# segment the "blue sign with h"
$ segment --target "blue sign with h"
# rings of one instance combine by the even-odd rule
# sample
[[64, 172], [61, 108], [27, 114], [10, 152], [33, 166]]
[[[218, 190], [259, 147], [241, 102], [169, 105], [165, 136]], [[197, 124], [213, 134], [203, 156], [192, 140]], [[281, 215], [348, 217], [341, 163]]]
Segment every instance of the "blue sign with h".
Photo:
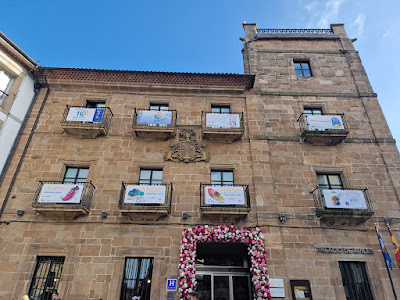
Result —
[[167, 279], [167, 285], [166, 287], [167, 291], [176, 291], [177, 289], [177, 279]]

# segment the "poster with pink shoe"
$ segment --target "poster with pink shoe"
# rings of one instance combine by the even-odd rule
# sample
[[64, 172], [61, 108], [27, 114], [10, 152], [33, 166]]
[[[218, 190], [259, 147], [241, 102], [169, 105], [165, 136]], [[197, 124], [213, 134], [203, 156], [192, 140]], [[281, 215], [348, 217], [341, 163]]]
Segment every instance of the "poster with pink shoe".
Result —
[[39, 196], [38, 203], [57, 203], [61, 204], [62, 203], [66, 204], [67, 203], [80, 203], [84, 186], [83, 184], [44, 184], [42, 188], [41, 192]]

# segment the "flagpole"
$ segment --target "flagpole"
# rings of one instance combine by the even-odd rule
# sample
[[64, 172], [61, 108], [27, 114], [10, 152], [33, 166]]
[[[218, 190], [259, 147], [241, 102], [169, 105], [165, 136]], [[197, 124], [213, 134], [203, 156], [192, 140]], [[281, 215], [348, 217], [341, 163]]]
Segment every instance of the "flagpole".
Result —
[[[381, 248], [381, 250], [385, 264], [388, 276], [389, 277], [392, 289], [394, 295], [394, 299], [396, 300], [398, 299], [395, 291], [394, 286], [390, 272], [390, 271], [388, 267], [384, 253], [382, 248], [381, 243], [379, 243]], [[377, 224], [375, 224], [375, 230], [379, 241], [379, 235], [378, 233]]]

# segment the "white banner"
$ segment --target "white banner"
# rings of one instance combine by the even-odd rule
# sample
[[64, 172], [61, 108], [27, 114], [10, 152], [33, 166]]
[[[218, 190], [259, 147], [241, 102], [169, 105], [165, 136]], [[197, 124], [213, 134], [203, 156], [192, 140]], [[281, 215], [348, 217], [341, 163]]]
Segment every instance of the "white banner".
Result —
[[339, 209], [343, 208], [352, 209], [368, 209], [364, 196], [363, 192], [359, 190], [330, 190], [324, 189], [323, 192], [325, 204], [325, 208], [339, 208]]
[[66, 120], [69, 121], [89, 122], [93, 122], [93, 119], [95, 115], [96, 109], [94, 108], [81, 108], [71, 107], [70, 109], [69, 107], [69, 112]]
[[38, 203], [80, 203], [84, 186], [84, 184], [44, 184], [42, 188], [41, 192], [39, 196]]
[[172, 112], [170, 111], [139, 111], [138, 120], [137, 119], [137, 124], [158, 125], [171, 125], [172, 119]]
[[204, 190], [205, 194], [205, 204], [208, 205], [245, 205], [244, 191], [243, 187], [229, 186], [205, 186]]
[[217, 128], [225, 128], [223, 129], [232, 128], [240, 128], [240, 118], [238, 114], [225, 114], [211, 113], [207, 113], [206, 116], [206, 127]]
[[126, 190], [124, 198], [124, 203], [143, 204], [164, 204], [165, 202], [166, 187], [161, 185], [126, 185]]
[[344, 130], [344, 127], [343, 122], [341, 116], [337, 115], [306, 115], [307, 124], [308, 126], [308, 130], [313, 131], [320, 131], [336, 129], [340, 129]]

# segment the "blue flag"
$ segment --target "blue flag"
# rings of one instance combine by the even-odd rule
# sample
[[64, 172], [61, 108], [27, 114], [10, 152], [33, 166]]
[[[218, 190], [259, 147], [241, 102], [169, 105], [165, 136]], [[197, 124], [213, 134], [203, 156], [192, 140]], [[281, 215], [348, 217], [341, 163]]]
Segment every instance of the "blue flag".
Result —
[[379, 233], [377, 227], [376, 229], [376, 233], [377, 231], [378, 238], [383, 255], [384, 255], [387, 266], [392, 270], [392, 261], [387, 250], [385, 245]]

